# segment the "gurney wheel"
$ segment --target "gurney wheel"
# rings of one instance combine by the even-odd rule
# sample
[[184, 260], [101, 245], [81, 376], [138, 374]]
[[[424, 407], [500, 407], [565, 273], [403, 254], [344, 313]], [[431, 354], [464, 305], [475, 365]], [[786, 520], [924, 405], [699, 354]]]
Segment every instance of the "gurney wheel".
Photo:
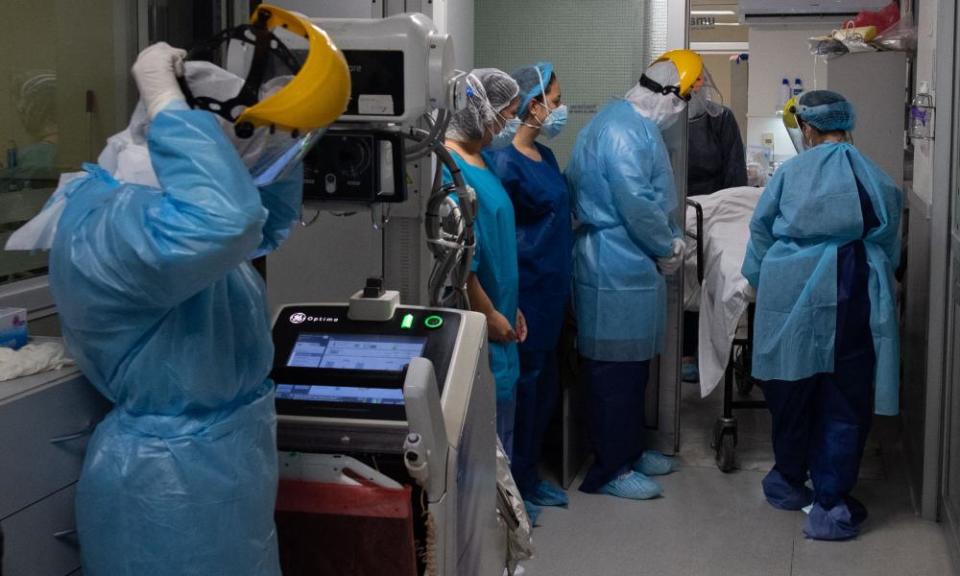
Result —
[[717, 448], [717, 464], [721, 472], [728, 473], [734, 470], [735, 466], [735, 440], [733, 434], [724, 434], [721, 439], [720, 444]]

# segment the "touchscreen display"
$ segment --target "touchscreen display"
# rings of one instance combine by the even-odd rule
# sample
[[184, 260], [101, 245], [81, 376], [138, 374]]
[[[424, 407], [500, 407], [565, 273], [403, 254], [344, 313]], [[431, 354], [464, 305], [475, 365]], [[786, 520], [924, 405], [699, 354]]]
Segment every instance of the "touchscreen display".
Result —
[[372, 404], [400, 405], [404, 404], [403, 390], [395, 388], [365, 388], [341, 386], [278, 384], [276, 390], [276, 395], [278, 399], [317, 402], [353, 403]]
[[291, 368], [312, 368], [391, 372], [401, 372], [412, 358], [422, 355], [427, 338], [407, 336], [312, 333], [301, 333], [297, 339], [286, 365]]

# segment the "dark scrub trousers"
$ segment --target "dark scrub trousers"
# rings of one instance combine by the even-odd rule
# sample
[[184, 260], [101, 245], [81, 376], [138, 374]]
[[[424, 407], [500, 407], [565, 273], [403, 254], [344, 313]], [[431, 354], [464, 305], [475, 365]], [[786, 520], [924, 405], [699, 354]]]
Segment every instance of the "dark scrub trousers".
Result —
[[629, 470], [632, 464], [643, 454], [643, 423], [645, 391], [649, 376], [650, 361], [635, 362], [609, 362], [592, 360], [584, 358], [581, 363], [581, 370], [588, 393], [588, 401], [590, 436], [595, 459], [580, 487], [581, 491], [594, 493], [619, 475]]
[[[834, 372], [796, 381], [766, 381], [763, 391], [772, 415], [775, 467], [763, 480], [764, 493], [772, 506], [788, 510], [797, 510], [814, 503], [803, 532], [811, 539], [840, 540], [856, 537], [867, 513], [863, 505], [850, 495], [858, 478], [860, 463], [872, 421], [876, 360], [870, 324], [870, 301], [868, 295], [869, 267], [863, 240], [839, 246], [837, 257], [837, 311]], [[864, 234], [879, 224], [865, 191], [860, 187], [860, 200], [864, 223]], [[804, 486], [808, 473], [814, 487], [812, 492]]]
[[516, 483], [522, 495], [532, 494], [540, 482], [538, 464], [542, 446], [552, 415], [560, 395], [558, 360], [555, 350], [546, 352], [533, 349], [520, 345], [520, 375], [517, 385], [517, 413], [514, 432], [514, 450], [511, 468]]
[[520, 371], [517, 386], [516, 411], [511, 469], [521, 494], [536, 503], [535, 494], [540, 481], [538, 466], [545, 435], [560, 395], [559, 369], [556, 351], [571, 291], [573, 238], [568, 187], [553, 152], [541, 143], [534, 143], [543, 159], [538, 162], [527, 157], [513, 146], [485, 152], [484, 156], [491, 169], [500, 179], [511, 200], [515, 210], [519, 278], [519, 306], [527, 321], [528, 339], [519, 346]]

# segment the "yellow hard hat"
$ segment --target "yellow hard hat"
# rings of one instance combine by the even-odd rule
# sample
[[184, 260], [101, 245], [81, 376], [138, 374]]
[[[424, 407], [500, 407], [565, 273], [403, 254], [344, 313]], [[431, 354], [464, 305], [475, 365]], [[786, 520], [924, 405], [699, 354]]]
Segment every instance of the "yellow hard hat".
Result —
[[325, 32], [300, 14], [262, 3], [252, 15], [251, 22], [255, 25], [265, 25], [268, 31], [280, 27], [307, 40], [309, 49], [305, 61], [291, 81], [275, 93], [244, 110], [236, 119], [237, 124], [248, 123], [254, 126], [274, 126], [284, 130], [304, 132], [324, 127], [335, 121], [346, 109], [351, 93], [350, 73], [344, 56]]
[[678, 94], [680, 97], [687, 98], [697, 81], [701, 76], [703, 68], [703, 64], [701, 56], [697, 52], [687, 49], [670, 50], [663, 54], [650, 65], [655, 64], [659, 62], [668, 61], [672, 62], [677, 69], [679, 77]]

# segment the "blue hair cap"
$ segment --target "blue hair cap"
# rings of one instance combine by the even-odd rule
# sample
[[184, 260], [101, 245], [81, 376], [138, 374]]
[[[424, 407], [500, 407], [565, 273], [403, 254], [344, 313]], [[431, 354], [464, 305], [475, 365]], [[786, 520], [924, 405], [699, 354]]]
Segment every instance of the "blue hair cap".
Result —
[[520, 88], [520, 101], [517, 116], [521, 119], [525, 119], [529, 112], [528, 108], [529, 104], [534, 98], [543, 94], [547, 89], [554, 72], [553, 64], [549, 62], [543, 61], [531, 66], [526, 66], [515, 71], [511, 75], [518, 84]]
[[826, 90], [815, 90], [803, 94], [798, 101], [798, 118], [804, 122], [808, 123], [821, 132], [842, 131], [848, 131], [854, 129], [856, 118], [856, 113], [853, 105], [837, 92]]

